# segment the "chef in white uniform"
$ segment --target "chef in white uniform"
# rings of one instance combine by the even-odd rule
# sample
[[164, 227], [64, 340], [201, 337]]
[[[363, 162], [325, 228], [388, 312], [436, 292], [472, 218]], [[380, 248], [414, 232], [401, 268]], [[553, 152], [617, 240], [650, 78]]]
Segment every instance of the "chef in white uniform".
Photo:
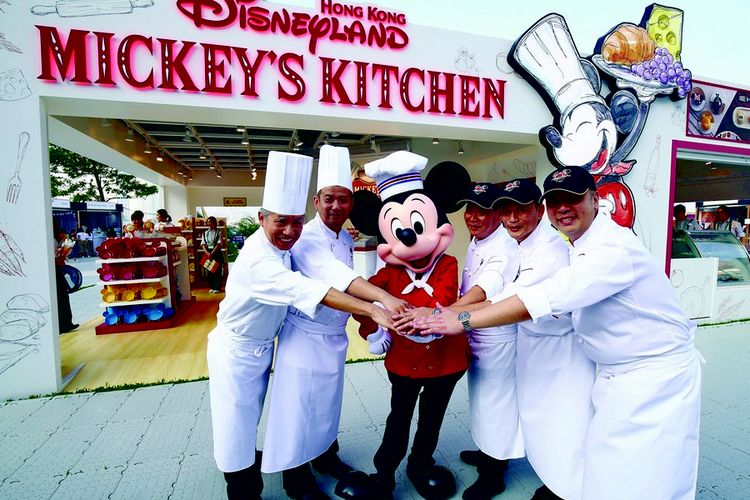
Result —
[[[261, 228], [248, 239], [228, 276], [225, 299], [220, 303], [216, 328], [209, 334], [207, 352], [215, 461], [227, 480], [228, 498], [259, 499], [263, 484], [259, 466], [256, 462], [256, 433], [266, 392], [273, 353], [273, 344], [290, 304], [312, 316], [319, 303], [358, 313], [363, 310], [379, 323], [390, 324], [390, 319], [380, 308], [339, 292], [349, 286], [349, 276], [337, 276], [337, 283], [325, 283], [307, 278], [291, 270], [290, 250], [298, 239], [302, 229], [312, 164], [312, 157], [272, 151], [269, 155], [262, 208], [259, 214]], [[324, 251], [315, 256], [323, 266], [334, 260]]]
[[640, 498], [684, 500], [695, 498], [697, 477], [701, 371], [699, 355], [694, 346], [694, 326], [682, 310], [667, 277], [649, 252], [631, 231], [618, 225], [598, 209], [599, 198], [592, 175], [581, 167], [563, 167], [556, 170], [545, 179], [544, 185], [547, 213], [554, 226], [571, 241], [569, 266], [560, 268], [552, 277], [538, 284], [520, 289], [517, 295], [474, 312], [449, 310], [441, 314], [415, 320], [412, 325], [426, 333], [458, 334], [467, 329], [515, 322], [571, 312], [575, 334], [583, 350], [599, 367], [592, 391], [593, 416], [586, 435], [582, 496], [583, 500], [630, 500]]
[[[262, 471], [268, 473], [282, 471], [284, 489], [291, 498], [298, 498], [308, 495], [320, 495], [310, 465], [310, 460], [315, 469], [339, 479], [353, 469], [339, 459], [337, 437], [343, 397], [344, 371], [348, 341], [346, 328], [350, 314], [319, 305], [312, 318], [297, 308], [291, 307], [279, 334], [263, 452]], [[353, 240], [343, 225], [348, 218], [352, 207], [352, 182], [348, 148], [323, 145], [320, 151], [316, 194], [313, 199], [317, 216], [305, 225], [301, 237], [291, 251], [292, 269], [314, 279], [327, 282], [339, 279], [336, 274], [346, 275], [352, 284], [347, 292], [366, 299], [379, 301], [394, 311], [403, 310], [405, 302], [370, 284], [353, 272]], [[329, 252], [342, 265], [325, 267], [315, 257], [320, 251]]]
[[[595, 376], [595, 364], [583, 352], [573, 330], [571, 314], [567, 313], [518, 323], [516, 370], [519, 410], [527, 458], [544, 484], [535, 494], [532, 500], [558, 499], [579, 500], [582, 495], [584, 440], [593, 411], [591, 403], [591, 392]], [[545, 221], [540, 189], [531, 179], [514, 179], [501, 185], [498, 205], [503, 224], [509, 234], [518, 244], [520, 271], [514, 285], [526, 287], [537, 284], [550, 277], [559, 269], [569, 265], [568, 245], [560, 234]]]
[[[472, 438], [478, 447], [478, 451], [463, 451], [460, 455], [464, 462], [477, 466], [478, 480], [463, 492], [463, 499], [488, 498], [505, 490], [503, 477], [509, 459], [524, 457], [524, 446], [518, 411], [515, 374], [517, 325], [473, 329], [469, 334], [469, 344], [472, 356], [468, 372], [468, 383]], [[452, 307], [482, 302], [491, 297], [500, 296], [517, 276], [519, 265], [517, 245], [502, 225], [495, 203], [500, 194], [493, 183], [474, 183], [461, 202], [466, 203], [464, 219], [472, 238], [467, 250], [460, 291], [461, 298]]]

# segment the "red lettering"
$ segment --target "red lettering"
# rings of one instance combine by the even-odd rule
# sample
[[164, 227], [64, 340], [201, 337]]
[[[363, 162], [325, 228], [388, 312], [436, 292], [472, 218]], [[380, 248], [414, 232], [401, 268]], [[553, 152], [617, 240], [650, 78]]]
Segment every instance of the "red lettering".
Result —
[[333, 96], [335, 92], [339, 97], [338, 103], [351, 105], [352, 103], [348, 96], [341, 80], [342, 74], [351, 61], [347, 60], [339, 60], [339, 68], [333, 73], [333, 67], [334, 59], [323, 57], [319, 57], [323, 64], [322, 97], [319, 102], [328, 103], [335, 103]]
[[278, 64], [281, 75], [283, 77], [293, 85], [295, 91], [293, 93], [287, 92], [279, 82], [278, 86], [278, 98], [294, 102], [300, 100], [304, 97], [306, 88], [305, 82], [298, 72], [291, 68], [288, 61], [296, 62], [300, 70], [304, 68], [303, 56], [299, 54], [289, 53], [280, 55]]
[[[219, 87], [218, 79], [225, 76], [225, 62], [228, 62], [231, 67], [231, 47], [222, 45], [206, 44], [202, 44], [204, 51], [205, 83], [203, 92], [211, 92], [227, 94], [232, 94], [231, 76], [228, 76], [224, 85]], [[225, 60], [218, 60], [222, 55]]]
[[354, 104], [358, 106], [368, 106], [367, 97], [367, 68], [370, 64], [366, 62], [355, 61], [354, 63], [357, 70], [357, 99]]
[[304, 35], [307, 31], [307, 26], [310, 19], [309, 15], [305, 13], [294, 13], [290, 31], [294, 36], [299, 37]]
[[484, 112], [482, 116], [485, 118], [491, 118], [490, 109], [490, 104], [492, 103], [498, 112], [500, 118], [504, 118], [504, 90], [506, 81], [502, 80], [496, 80], [499, 88], [496, 89], [492, 80], [483, 77], [484, 87]]
[[227, 26], [233, 23], [237, 17], [237, 9], [236, 0], [224, 0], [223, 2], [215, 0], [177, 0], [176, 5], [178, 10], [187, 17], [192, 20], [195, 26], [199, 28], [203, 26], [218, 28]]
[[388, 44], [391, 49], [399, 49], [403, 48], [407, 46], [409, 42], [409, 38], [405, 31], [397, 27], [389, 26], [387, 30], [388, 32]]
[[262, 7], [251, 7], [247, 9], [247, 25], [255, 31], [262, 32], [268, 31], [270, 28], [270, 21], [268, 15], [271, 12], [267, 9]]
[[[460, 116], [479, 116], [479, 104], [475, 103], [476, 93], [479, 83], [479, 78], [475, 76], [459, 75], [459, 79], [461, 83], [461, 109], [459, 113]], [[474, 105], [473, 109], [469, 108]]]
[[424, 71], [416, 68], [408, 68], [403, 73], [400, 82], [400, 94], [402, 103], [407, 110], [414, 112], [421, 112], [424, 108], [424, 95], [417, 106], [411, 103], [410, 96], [410, 89], [409, 89], [411, 77], [414, 75], [419, 75], [423, 83], [424, 79]]
[[393, 109], [390, 100], [391, 93], [390, 90], [390, 78], [392, 74], [396, 80], [399, 76], [399, 69], [395, 66], [376, 64], [372, 64], [372, 75], [373, 79], [376, 77], [377, 73], [381, 73], [381, 91], [379, 108], [388, 109]]
[[347, 35], [339, 30], [340, 24], [339, 20], [334, 17], [331, 21], [332, 26], [331, 33], [329, 37], [330, 41], [342, 41], [347, 42]]
[[133, 52], [133, 47], [138, 43], [143, 44], [148, 50], [150, 55], [153, 55], [153, 42], [151, 37], [147, 37], [140, 35], [129, 35], [123, 39], [118, 48], [118, 66], [123, 79], [130, 85], [136, 88], [154, 88], [154, 81], [153, 70], [150, 71], [147, 77], [143, 80], [137, 80], [132, 69], [132, 62], [134, 61]]
[[93, 32], [96, 36], [98, 60], [98, 77], [95, 83], [102, 85], [116, 85], [112, 77], [112, 58], [111, 41], [115, 33]]
[[191, 49], [195, 46], [195, 42], [187, 41], [182, 42], [182, 47], [176, 54], [174, 47], [176, 40], [157, 38], [161, 45], [161, 82], [158, 88], [165, 89], [176, 90], [177, 88], [174, 83], [175, 73], [180, 80], [182, 85], [181, 90], [192, 91], [198, 91], [187, 70], [184, 65], [184, 61]]
[[[455, 114], [454, 107], [454, 98], [453, 94], [455, 74], [449, 73], [444, 73], [432, 71], [428, 71], [430, 78], [429, 90], [430, 92], [430, 104], [428, 112], [433, 113], [438, 113]], [[440, 76], [444, 75], [445, 87], [440, 89]], [[446, 106], [443, 112], [440, 108], [440, 103], [441, 99]]]
[[236, 47], [232, 47], [239, 61], [244, 73], [245, 81], [244, 89], [241, 95], [252, 97], [259, 97], [255, 87], [256, 83], [256, 75], [265, 56], [268, 55], [271, 62], [275, 61], [277, 55], [273, 52], [269, 52], [264, 50], [259, 50], [255, 58], [252, 63], [248, 59], [245, 48]]
[[321, 18], [316, 15], [311, 18], [309, 24], [310, 39], [309, 41], [308, 48], [311, 54], [315, 54], [317, 46], [318, 40], [326, 35], [329, 31], [331, 27], [331, 20], [327, 18]]
[[56, 27], [36, 26], [40, 34], [40, 49], [42, 69], [39, 79], [48, 80], [58, 80], [53, 75], [51, 62], [53, 60], [62, 81], [66, 81], [72, 63], [74, 69], [71, 81], [79, 83], [91, 83], [87, 75], [87, 66], [86, 41], [89, 31], [71, 30], [66, 44], [62, 41]]

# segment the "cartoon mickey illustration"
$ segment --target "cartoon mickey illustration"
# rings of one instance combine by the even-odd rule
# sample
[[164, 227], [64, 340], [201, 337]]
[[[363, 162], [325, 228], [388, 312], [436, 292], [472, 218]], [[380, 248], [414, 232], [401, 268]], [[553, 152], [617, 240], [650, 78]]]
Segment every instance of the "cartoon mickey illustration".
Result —
[[[540, 130], [540, 142], [546, 146], [551, 163], [561, 166], [582, 166], [594, 175], [602, 206], [619, 225], [632, 228], [635, 221], [635, 206], [632, 192], [622, 179], [634, 167], [635, 161], [625, 159], [633, 150], [644, 128], [651, 103], [658, 94], [671, 94], [675, 89], [682, 98], [690, 88], [690, 73], [686, 70], [681, 82], [647, 81], [635, 74], [609, 62], [605, 56], [613, 50], [633, 53], [634, 47], [644, 46], [649, 37], [647, 31], [629, 23], [620, 24], [598, 42], [592, 62], [580, 56], [564, 18], [553, 12], [539, 20], [515, 42], [508, 56], [508, 63], [535, 87], [556, 117], [554, 124]], [[599, 95], [602, 86], [598, 68], [615, 79], [618, 87], [634, 90], [618, 90], [606, 99]], [[654, 49], [653, 42], [640, 58], [649, 63], [659, 58], [665, 49]], [[642, 24], [646, 24], [650, 13], [648, 8]]]
[[[452, 304], [458, 296], [458, 263], [455, 257], [444, 254], [453, 239], [454, 231], [445, 213], [458, 210], [457, 198], [469, 188], [470, 178], [464, 167], [452, 162], [444, 162], [435, 166], [423, 182], [420, 172], [427, 164], [427, 158], [407, 151], [399, 151], [364, 166], [367, 175], [376, 179], [381, 198], [370, 191], [355, 192], [355, 206], [350, 219], [361, 232], [378, 235], [377, 253], [387, 264], [368, 281], [417, 306], [433, 307]], [[375, 472], [364, 483], [355, 484], [345, 478], [337, 485], [336, 493], [345, 498], [389, 498], [395, 486], [395, 473], [407, 452], [412, 416], [419, 398], [419, 413], [416, 433], [407, 464], [407, 475], [421, 496], [433, 499], [449, 498], [456, 493], [455, 478], [447, 468], [435, 464], [433, 456], [446, 409], [455, 385], [467, 369], [470, 356], [466, 336], [405, 336], [376, 329], [376, 324], [363, 319], [359, 333], [369, 341], [371, 353], [386, 353], [385, 365], [391, 385], [391, 407], [381, 444], [374, 457]]]

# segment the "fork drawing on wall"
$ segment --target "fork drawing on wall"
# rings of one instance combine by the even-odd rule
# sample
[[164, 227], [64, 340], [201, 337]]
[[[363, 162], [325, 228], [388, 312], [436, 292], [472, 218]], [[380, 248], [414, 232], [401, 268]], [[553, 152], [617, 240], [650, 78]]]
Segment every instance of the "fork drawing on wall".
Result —
[[10, 203], [17, 203], [22, 185], [21, 179], [19, 174], [21, 166], [29, 141], [30, 137], [29, 133], [24, 131], [19, 136], [18, 150], [17, 157], [16, 168], [13, 176], [8, 180], [8, 188], [6, 197], [6, 201]]

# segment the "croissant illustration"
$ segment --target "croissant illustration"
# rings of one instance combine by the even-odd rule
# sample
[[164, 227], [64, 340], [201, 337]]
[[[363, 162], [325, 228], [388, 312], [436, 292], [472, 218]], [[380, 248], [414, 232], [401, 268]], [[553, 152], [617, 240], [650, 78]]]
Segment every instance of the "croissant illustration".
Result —
[[645, 29], [633, 24], [624, 23], [618, 26], [617, 29], [610, 33], [605, 40], [602, 49], [602, 56], [604, 60], [610, 63], [624, 65], [636, 64], [654, 58], [655, 44]]

